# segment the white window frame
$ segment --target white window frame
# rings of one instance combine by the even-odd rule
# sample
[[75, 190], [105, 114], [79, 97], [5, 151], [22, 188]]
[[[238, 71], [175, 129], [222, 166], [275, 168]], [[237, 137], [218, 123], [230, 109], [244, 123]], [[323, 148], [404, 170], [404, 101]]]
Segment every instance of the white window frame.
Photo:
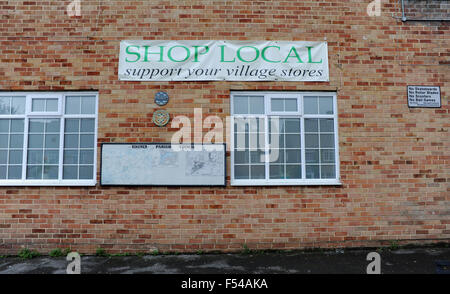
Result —
[[[25, 114], [0, 115], [0, 119], [24, 119], [24, 140], [22, 166], [22, 179], [18, 180], [6, 179], [0, 179], [0, 187], [3, 186], [95, 186], [97, 183], [97, 163], [98, 119], [98, 107], [99, 101], [98, 96], [98, 92], [78, 92], [0, 92], [0, 96], [26, 97]], [[60, 118], [60, 136], [59, 151], [58, 180], [38, 179], [26, 179], [27, 161], [28, 154], [29, 120], [32, 119], [53, 119]], [[65, 120], [71, 118], [95, 118], [95, 123], [94, 148], [93, 179], [69, 180], [63, 178], [63, 164], [64, 142]], [[95, 96], [95, 114], [65, 114], [65, 104], [67, 96]], [[32, 112], [32, 98], [58, 98], [58, 112]]]
[[[249, 92], [239, 91], [233, 91], [230, 95], [230, 112], [231, 116], [230, 143], [231, 165], [231, 179], [230, 177], [231, 186], [305, 186], [309, 185], [313, 186], [322, 185], [342, 185], [340, 178], [339, 143], [338, 126], [337, 99], [337, 92], [263, 92], [253, 91]], [[271, 116], [276, 116], [282, 118], [300, 118], [301, 122], [301, 157], [302, 179], [269, 179], [269, 169], [268, 156], [270, 150], [268, 140], [268, 121]], [[264, 117], [266, 126], [265, 130], [266, 136], [266, 141], [265, 148], [266, 156], [265, 169], [266, 179], [235, 179], [234, 172], [234, 167], [235, 163], [234, 156], [234, 118], [246, 118], [248, 117]], [[304, 122], [305, 118], [334, 118], [335, 162], [336, 178], [332, 179], [306, 179], [305, 141]], [[265, 102], [265, 114], [234, 114], [234, 96], [264, 96]], [[333, 97], [333, 115], [315, 114], [304, 114], [303, 100], [304, 96], [324, 96]], [[298, 99], [298, 112], [271, 112], [271, 98], [292, 98], [294, 97]]]

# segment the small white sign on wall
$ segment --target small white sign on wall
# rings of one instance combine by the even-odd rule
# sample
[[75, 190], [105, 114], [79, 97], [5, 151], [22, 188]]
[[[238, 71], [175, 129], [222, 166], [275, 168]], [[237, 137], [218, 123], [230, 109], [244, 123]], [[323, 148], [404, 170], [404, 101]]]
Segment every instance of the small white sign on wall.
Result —
[[440, 87], [436, 86], [407, 86], [408, 98], [408, 106], [418, 108], [416, 107], [427, 108], [441, 108], [441, 100]]

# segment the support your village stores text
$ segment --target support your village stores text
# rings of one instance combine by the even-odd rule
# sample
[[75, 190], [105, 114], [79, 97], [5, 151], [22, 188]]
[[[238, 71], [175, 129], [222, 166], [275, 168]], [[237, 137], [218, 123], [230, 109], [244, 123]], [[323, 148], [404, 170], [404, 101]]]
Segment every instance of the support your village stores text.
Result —
[[268, 284], [265, 279], [259, 279], [251, 278], [247, 279], [231, 278], [215, 281], [217, 280], [197, 280], [189, 278], [186, 280], [182, 280], [181, 285], [181, 289], [205, 289], [210, 291], [210, 292], [216, 289], [267, 289], [269, 288]]

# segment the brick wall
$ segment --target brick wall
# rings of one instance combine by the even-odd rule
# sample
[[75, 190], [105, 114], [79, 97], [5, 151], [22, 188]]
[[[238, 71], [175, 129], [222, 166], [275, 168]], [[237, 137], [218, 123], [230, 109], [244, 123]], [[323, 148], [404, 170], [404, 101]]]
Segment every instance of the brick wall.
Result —
[[[168, 91], [171, 99], [166, 108], [173, 115], [193, 116], [193, 107], [202, 107], [204, 115], [214, 114], [223, 117], [229, 115], [230, 90], [332, 90], [338, 93], [340, 167], [343, 186], [259, 187], [192, 188], [138, 187], [0, 187], [0, 253], [16, 253], [22, 246], [46, 252], [57, 247], [70, 247], [81, 252], [92, 253], [98, 246], [113, 252], [123, 251], [136, 252], [157, 248], [161, 251], [240, 250], [246, 243], [250, 249], [292, 249], [309, 247], [378, 246], [398, 239], [400, 243], [450, 242], [450, 168], [449, 139], [450, 43], [449, 22], [400, 22], [401, 11], [398, 0], [383, 0], [381, 17], [368, 17], [365, 10], [370, 1], [349, 0], [299, 1], [180, 1], [176, 0], [156, 1], [81, 0], [81, 16], [71, 18], [66, 13], [67, 1], [0, 1], [0, 90], [99, 90], [99, 142], [169, 142], [175, 129], [156, 127], [151, 121], [152, 112], [158, 107], [153, 103], [154, 94], [160, 90]], [[119, 42], [124, 39], [227, 40], [283, 40], [328, 41], [331, 82], [121, 82], [117, 76]], [[408, 109], [406, 97], [406, 85], [433, 85], [441, 87], [443, 106], [439, 109]]]

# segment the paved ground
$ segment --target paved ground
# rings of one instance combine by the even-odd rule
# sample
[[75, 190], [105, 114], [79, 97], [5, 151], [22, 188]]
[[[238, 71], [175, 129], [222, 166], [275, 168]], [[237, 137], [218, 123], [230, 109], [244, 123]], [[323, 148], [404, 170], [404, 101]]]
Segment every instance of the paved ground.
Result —
[[[370, 250], [336, 250], [324, 252], [264, 253], [266, 254], [226, 254], [182, 255], [107, 257], [85, 256], [81, 257], [81, 273], [88, 274], [102, 273], [111, 274], [365, 274], [367, 265], [371, 262], [365, 259]], [[445, 272], [450, 273], [450, 268], [437, 265], [443, 262], [450, 263], [450, 248], [422, 248], [414, 249], [385, 250], [380, 252], [381, 257], [381, 273], [386, 274], [430, 274]], [[64, 258], [39, 257], [34, 259], [26, 260], [15, 257], [0, 258], [0, 274], [65, 274], [68, 263]]]

